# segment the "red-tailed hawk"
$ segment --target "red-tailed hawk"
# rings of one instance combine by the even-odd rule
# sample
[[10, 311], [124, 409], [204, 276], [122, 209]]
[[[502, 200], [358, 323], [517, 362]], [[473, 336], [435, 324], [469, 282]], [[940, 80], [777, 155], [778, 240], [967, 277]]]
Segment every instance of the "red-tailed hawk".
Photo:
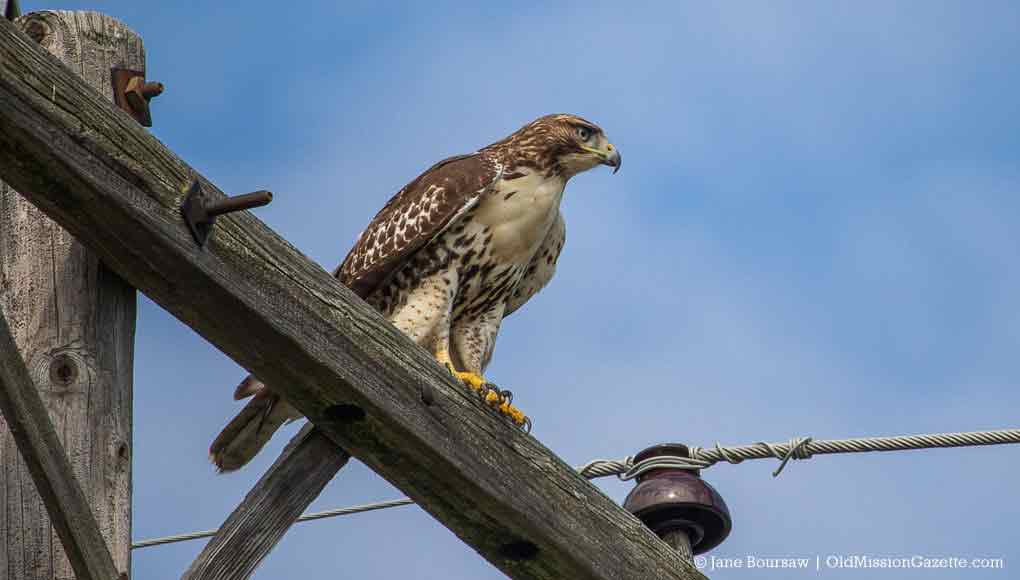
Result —
[[[502, 319], [519, 308], [551, 280], [565, 237], [565, 224], [559, 208], [566, 183], [572, 176], [602, 164], [619, 169], [622, 157], [598, 126], [575, 115], [559, 114], [540, 117], [504, 139], [473, 153], [442, 160], [404, 187], [376, 215], [334, 275], [450, 369], [452, 373], [518, 426], [529, 422], [522, 412], [510, 404], [509, 397], [486, 381], [482, 375], [491, 358]], [[235, 470], [253, 458], [280, 425], [302, 415], [251, 375], [237, 387], [235, 399], [253, 398], [226, 427], [211, 445], [210, 458], [221, 471]]]

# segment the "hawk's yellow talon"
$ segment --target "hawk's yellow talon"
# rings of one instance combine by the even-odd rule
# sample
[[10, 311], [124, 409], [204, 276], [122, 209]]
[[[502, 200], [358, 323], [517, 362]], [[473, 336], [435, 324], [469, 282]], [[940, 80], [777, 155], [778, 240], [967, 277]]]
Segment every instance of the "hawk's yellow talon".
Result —
[[510, 404], [509, 392], [506, 392], [506, 396], [491, 384], [483, 377], [477, 373], [456, 371], [451, 364], [445, 361], [440, 361], [445, 363], [451, 374], [475, 391], [480, 393], [484, 392], [483, 398], [486, 403], [496, 409], [503, 415], [508, 418], [518, 427], [530, 427], [530, 421], [520, 409]]
[[527, 421], [527, 418], [521, 410], [505, 402], [499, 407], [500, 412], [509, 417], [516, 425], [521, 426], [525, 425]]
[[487, 382], [483, 377], [475, 373], [467, 372], [453, 371], [454, 376], [476, 391], [481, 391], [483, 387]]

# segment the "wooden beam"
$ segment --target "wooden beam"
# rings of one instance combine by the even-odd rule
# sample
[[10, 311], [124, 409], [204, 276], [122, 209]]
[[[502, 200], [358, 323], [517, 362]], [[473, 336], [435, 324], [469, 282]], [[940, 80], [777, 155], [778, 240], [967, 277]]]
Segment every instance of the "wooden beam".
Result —
[[0, 409], [44, 504], [76, 577], [80, 580], [113, 580], [121, 578], [84, 493], [79, 485], [64, 449], [51, 422], [46, 408], [20, 356], [6, 319], [0, 315]]
[[[97, 256], [10, 187], [0, 181], [0, 307], [12, 330], [22, 358], [26, 361], [33, 384], [37, 387], [119, 570], [130, 571], [133, 358], [136, 303], [136, 291], [98, 260]], [[0, 424], [0, 570], [19, 580], [47, 580], [72, 577], [73, 570], [49, 521], [46, 507], [21, 459], [11, 434]], [[113, 102], [111, 67], [145, 71], [145, 58], [141, 38], [118, 20], [93, 12], [46, 11], [26, 14], [14, 24], [63, 63], [65, 72], [77, 75], [108, 102]]]
[[[121, 112], [115, 110], [5, 22], [0, 22], [0, 137], [0, 176], [25, 192], [33, 202], [97, 252], [121, 275], [250, 371], [262, 378], [316, 424], [329, 438], [395, 485], [506, 574], [522, 579], [698, 578], [697, 573], [640, 523], [533, 438], [498, 417], [430, 357], [336, 280], [247, 212], [221, 217], [204, 251], [196, 246], [177, 211], [185, 190], [196, 176], [215, 197], [223, 194]], [[288, 203], [286, 193], [276, 203]]]
[[311, 425], [307, 424], [292, 440], [270, 468], [221, 527], [214, 539], [209, 542], [183, 576], [181, 580], [240, 580], [250, 577], [258, 565], [340, 469], [346, 464], [350, 457]]
[[232, 513], [184, 574], [181, 580], [245, 580], [253, 574], [258, 565], [272, 550], [327, 484], [348, 462], [350, 455], [309, 423], [295, 436], [270, 468]]

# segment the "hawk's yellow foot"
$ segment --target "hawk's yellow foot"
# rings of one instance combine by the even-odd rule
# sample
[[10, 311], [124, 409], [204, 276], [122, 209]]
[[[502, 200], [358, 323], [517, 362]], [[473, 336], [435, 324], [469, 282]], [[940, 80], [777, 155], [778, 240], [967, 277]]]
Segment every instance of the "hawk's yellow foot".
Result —
[[477, 392], [482, 392], [483, 388], [488, 382], [480, 374], [469, 372], [461, 372], [456, 370], [451, 361], [449, 355], [446, 351], [441, 351], [435, 355], [437, 360], [444, 365], [451, 374], [463, 382]]
[[518, 408], [505, 401], [498, 408], [499, 411], [512, 420], [516, 426], [524, 428], [526, 432], [530, 432], [531, 428], [531, 420]]
[[450, 362], [443, 361], [443, 357], [437, 357], [443, 362], [451, 374], [463, 382], [475, 391], [483, 396], [483, 400], [501, 414], [507, 417], [518, 427], [522, 427], [530, 433], [531, 421], [521, 410], [511, 404], [513, 394], [509, 391], [502, 391], [477, 373], [457, 371]]
[[513, 394], [509, 391], [501, 391], [492, 384], [486, 384], [487, 390], [484, 396], [485, 402], [512, 421], [517, 427], [523, 427], [526, 431], [530, 432], [531, 426], [531, 421], [521, 410], [511, 404]]
[[467, 372], [453, 371], [453, 375], [477, 392], [482, 392], [484, 387], [489, 383], [482, 376], [475, 373]]

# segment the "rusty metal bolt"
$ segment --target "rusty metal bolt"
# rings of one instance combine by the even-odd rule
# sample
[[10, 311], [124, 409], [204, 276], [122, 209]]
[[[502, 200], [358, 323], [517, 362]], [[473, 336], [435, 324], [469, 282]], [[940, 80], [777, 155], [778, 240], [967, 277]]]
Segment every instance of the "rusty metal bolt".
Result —
[[145, 82], [143, 77], [139, 76], [135, 76], [130, 78], [125, 89], [124, 96], [132, 114], [142, 125], [148, 127], [152, 126], [151, 116], [149, 102], [152, 98], [161, 94], [164, 90], [164, 84], [156, 82]]
[[220, 199], [206, 203], [205, 209], [209, 216], [217, 216], [233, 212], [261, 207], [270, 204], [273, 198], [273, 194], [269, 191], [262, 190], [254, 192]]
[[149, 100], [163, 93], [166, 87], [160, 82], [145, 82], [140, 89], [141, 94], [145, 100]]
[[273, 193], [263, 190], [246, 194], [216, 199], [212, 199], [197, 179], [191, 182], [180, 209], [185, 222], [199, 246], [204, 247], [218, 216], [229, 213], [263, 206], [269, 204], [273, 198]]
[[151, 127], [152, 123], [149, 101], [163, 92], [165, 88], [162, 83], [145, 81], [144, 72], [127, 69], [115, 68], [111, 70], [114, 100], [118, 107], [132, 115], [142, 126]]
[[[688, 538], [693, 555], [709, 551], [724, 541], [731, 531], [732, 523], [728, 508], [719, 493], [710, 485], [702, 480], [698, 472], [693, 470], [664, 468], [651, 470], [637, 477], [638, 484], [628, 495], [624, 503], [625, 508], [637, 517], [663, 540], [683, 532]], [[689, 457], [686, 445], [671, 443], [654, 446], [640, 452], [634, 459], [635, 463], [652, 457], [671, 456]]]

